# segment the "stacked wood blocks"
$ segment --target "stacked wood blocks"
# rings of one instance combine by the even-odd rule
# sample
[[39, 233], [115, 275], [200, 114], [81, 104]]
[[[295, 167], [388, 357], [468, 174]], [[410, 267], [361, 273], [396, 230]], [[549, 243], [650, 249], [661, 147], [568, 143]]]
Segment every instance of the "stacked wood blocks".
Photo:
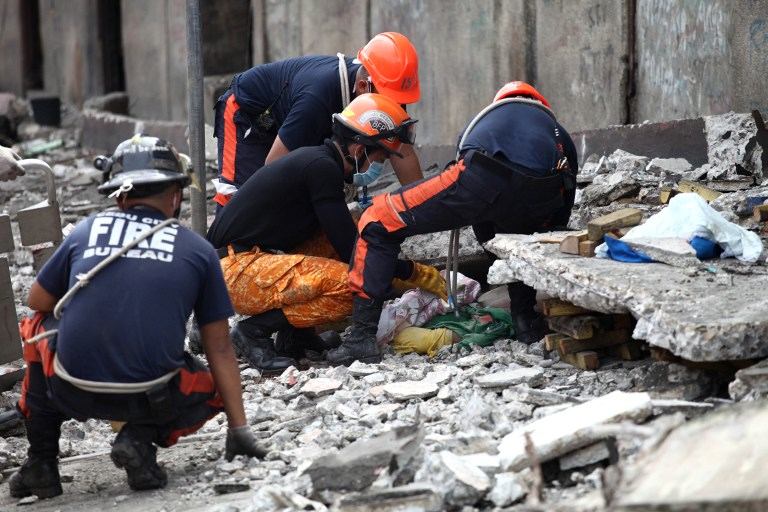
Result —
[[631, 338], [635, 321], [630, 314], [603, 314], [588, 310], [559, 299], [550, 298], [539, 301], [539, 308], [546, 318], [549, 328], [556, 332], [545, 337], [545, 348], [549, 351], [557, 350], [561, 360], [584, 370], [594, 370], [600, 366], [600, 357], [609, 355], [624, 360], [635, 360], [644, 357], [641, 343]]
[[564, 238], [560, 244], [560, 252], [586, 257], [593, 257], [597, 246], [601, 244], [604, 236], [619, 238], [624, 235], [629, 228], [638, 224], [642, 219], [642, 211], [631, 208], [627, 208], [596, 218], [589, 222], [586, 230], [576, 231]]

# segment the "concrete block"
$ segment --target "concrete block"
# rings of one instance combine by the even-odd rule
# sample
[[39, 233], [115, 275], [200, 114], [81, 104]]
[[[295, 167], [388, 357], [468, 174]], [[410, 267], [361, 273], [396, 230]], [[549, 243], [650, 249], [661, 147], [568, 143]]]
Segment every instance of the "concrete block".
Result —
[[643, 420], [652, 413], [651, 397], [646, 393], [629, 393], [615, 391], [590, 401], [541, 418], [517, 429], [504, 437], [498, 447], [502, 467], [507, 470], [518, 471], [528, 466], [530, 462], [526, 450], [526, 434], [529, 438], [540, 460], [544, 462], [566, 454], [573, 450], [587, 446], [605, 437], [595, 427], [628, 419]]
[[768, 506], [768, 488], [763, 470], [768, 464], [768, 442], [765, 435], [765, 426], [768, 422], [768, 402], [761, 402], [725, 407], [684, 424], [671, 432], [655, 449], [647, 450], [632, 464], [624, 467], [622, 481], [614, 495], [617, 499], [607, 507], [612, 510], [693, 510], [754, 511], [765, 510]]
[[129, 115], [129, 99], [126, 93], [122, 91], [116, 91], [104, 95], [91, 97], [84, 102], [83, 109], [90, 109], [122, 115]]
[[17, 220], [19, 227], [20, 236], [22, 245], [27, 247], [48, 242], [59, 242], [63, 239], [60, 214], [58, 204], [49, 205], [47, 201], [42, 202], [23, 209], [17, 212]]
[[691, 2], [684, 0], [638, 0], [636, 15], [637, 80], [634, 119], [655, 121], [723, 113], [731, 110], [744, 111], [768, 108], [764, 86], [768, 63], [768, 0], [743, 0], [708, 2]]
[[652, 158], [684, 158], [695, 168], [707, 163], [707, 141], [705, 135], [705, 126], [703, 118], [695, 118], [656, 123], [620, 126], [588, 130], [571, 133], [582, 165], [589, 155], [611, 155], [617, 148], [627, 152]]
[[21, 96], [24, 91], [24, 74], [23, 61], [21, 57], [22, 41], [22, 27], [21, 4], [23, 0], [7, 0], [0, 3], [0, 91], [7, 91]]
[[59, 244], [55, 242], [55, 244], [50, 245], [36, 249], [32, 251], [33, 263], [33, 269], [36, 273], [40, 271], [49, 258], [52, 256], [57, 249]]
[[0, 215], [0, 253], [14, 252], [15, 246], [11, 225], [10, 218], [8, 215]]
[[301, 0], [263, 0], [265, 4], [264, 36], [265, 40], [265, 58], [267, 62], [280, 60], [301, 55], [302, 50], [301, 39]]
[[[371, 2], [362, 2], [354, 0], [303, 0], [301, 4], [301, 54], [323, 54], [334, 55], [339, 51], [348, 56], [356, 56], [357, 52], [370, 39], [367, 31], [368, 9]], [[321, 31], [317, 29], [323, 27]]]
[[40, 32], [42, 41], [44, 82], [46, 89], [59, 95], [63, 101], [81, 106], [86, 98], [104, 93], [104, 77], [102, 45], [98, 29], [99, 0], [39, 0]]
[[7, 258], [0, 258], [0, 364], [6, 363], [19, 359], [22, 355], [22, 349], [19, 334], [15, 306], [15, 302]]
[[[181, 121], [186, 118], [187, 61], [186, 40], [186, 2], [182, 0], [133, 0], [120, 2], [126, 90], [130, 99], [130, 113], [138, 118]], [[248, 36], [242, 33], [244, 40]]]
[[[561, 253], [550, 244], [531, 243], [519, 235], [499, 235], [486, 244], [486, 248], [504, 259], [494, 262], [488, 274], [488, 283], [501, 284], [518, 279], [542, 292], [553, 295], [585, 308], [607, 313], [622, 313], [630, 311], [637, 321], [632, 337], [671, 351], [676, 355], [692, 361], [719, 361], [768, 357], [768, 346], [763, 342], [768, 336], [768, 321], [764, 313], [768, 308], [768, 299], [763, 292], [768, 283], [768, 274], [757, 269], [750, 274], [740, 262], [724, 260], [707, 262], [718, 269], [716, 274], [728, 275], [728, 279], [712, 279], [713, 274], [684, 271], [676, 267], [655, 263], [643, 264], [641, 273], [637, 265], [598, 258], [584, 259]], [[726, 274], [724, 269], [735, 265], [743, 274]]]
[[572, 131], [604, 127], [625, 122], [627, 115], [625, 98], [628, 85], [628, 0], [536, 0], [536, 86], [552, 105], [559, 120], [566, 128]]
[[92, 110], [84, 110], [82, 114], [82, 128], [80, 138], [80, 144], [85, 148], [111, 154], [119, 143], [133, 136], [136, 132], [136, 120], [130, 117]]
[[188, 125], [184, 122], [172, 121], [159, 121], [137, 120], [137, 131], [167, 140], [180, 152], [190, 154], [187, 136]]
[[440, 0], [426, 0], [415, 2], [404, 0], [379, 0], [371, 3], [371, 34], [392, 30], [401, 32], [410, 38], [419, 53], [419, 75], [422, 93], [421, 101], [407, 109], [419, 121], [418, 143], [432, 145], [455, 144], [458, 134], [476, 113], [489, 103], [500, 86], [509, 81], [528, 79], [527, 64], [529, 39], [525, 21], [525, 0], [500, 1], [480, 0], [472, 2], [444, 2]]

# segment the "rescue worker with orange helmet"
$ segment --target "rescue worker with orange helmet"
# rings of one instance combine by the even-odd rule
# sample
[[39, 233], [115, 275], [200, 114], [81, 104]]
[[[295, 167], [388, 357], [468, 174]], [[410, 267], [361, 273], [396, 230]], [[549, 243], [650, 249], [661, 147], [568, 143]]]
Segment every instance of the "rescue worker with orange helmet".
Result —
[[[353, 173], [366, 171], [370, 164], [398, 156], [403, 147], [414, 143], [414, 122], [396, 100], [380, 94], [362, 94], [354, 99], [344, 110], [332, 116], [332, 136], [321, 145], [300, 148], [254, 173], [220, 212], [208, 231], [207, 238], [218, 250], [225, 279], [236, 312], [250, 317], [239, 322], [231, 334], [237, 350], [253, 366], [265, 372], [279, 372], [292, 365], [309, 350], [320, 353], [342, 343], [338, 335], [317, 336], [314, 326], [345, 319], [352, 311], [352, 297], [348, 284], [349, 263], [357, 233], [344, 196], [344, 182], [352, 179]], [[392, 276], [407, 279], [417, 270], [423, 274], [438, 274], [434, 268], [407, 261], [397, 261]], [[271, 338], [276, 331], [278, 354]]]
[[[380, 358], [375, 338], [383, 300], [388, 296], [401, 244], [408, 236], [449, 230], [472, 225], [479, 241], [483, 244], [497, 233], [529, 233], [567, 225], [574, 199], [577, 158], [575, 147], [568, 133], [557, 121], [548, 101], [532, 85], [522, 82], [510, 82], [500, 89], [491, 104], [478, 114], [465, 129], [457, 147], [457, 160], [438, 175], [375, 197], [358, 224], [359, 234], [351, 264], [349, 281], [354, 295], [352, 331], [339, 348], [329, 351], [326, 359], [335, 364], [349, 364], [355, 360], [375, 361]], [[525, 342], [538, 341], [545, 333], [541, 320], [534, 310], [536, 291], [520, 282], [509, 286], [512, 314], [516, 321], [518, 339]]]
[[[331, 115], [343, 110], [352, 99], [368, 91], [382, 94], [403, 105], [417, 102], [420, 97], [418, 73], [418, 57], [415, 49], [406, 36], [395, 32], [385, 32], [375, 36], [358, 52], [356, 60], [340, 54], [333, 56], [306, 56], [260, 65], [234, 76], [228, 90], [216, 103], [215, 136], [218, 140], [218, 179], [214, 182], [217, 192], [214, 200], [220, 206], [225, 205], [236, 191], [258, 169], [301, 147], [318, 145], [331, 135]], [[410, 145], [405, 145], [391, 161], [399, 181], [404, 184], [419, 180], [422, 176], [419, 159]], [[354, 182], [357, 186], [369, 185], [382, 170], [378, 161], [365, 174], [355, 177]]]

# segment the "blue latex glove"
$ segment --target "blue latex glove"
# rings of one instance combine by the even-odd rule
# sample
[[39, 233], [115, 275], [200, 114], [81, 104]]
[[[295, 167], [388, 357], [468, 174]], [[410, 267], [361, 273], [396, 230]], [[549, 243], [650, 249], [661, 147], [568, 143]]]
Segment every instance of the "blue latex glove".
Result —
[[383, 162], [374, 161], [370, 163], [368, 169], [363, 173], [355, 173], [353, 176], [353, 184], [358, 187], [368, 186], [378, 179], [380, 176], [384, 166]]

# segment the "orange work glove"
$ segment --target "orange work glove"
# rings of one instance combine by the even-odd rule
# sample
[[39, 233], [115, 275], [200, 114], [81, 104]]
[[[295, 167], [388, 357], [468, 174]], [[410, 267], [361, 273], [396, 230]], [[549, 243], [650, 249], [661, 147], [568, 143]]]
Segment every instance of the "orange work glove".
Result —
[[414, 262], [414, 267], [413, 272], [408, 280], [393, 279], [393, 287], [400, 292], [414, 288], [419, 288], [425, 291], [432, 293], [442, 299], [447, 301], [447, 294], [446, 283], [444, 279], [436, 268], [432, 266]]

